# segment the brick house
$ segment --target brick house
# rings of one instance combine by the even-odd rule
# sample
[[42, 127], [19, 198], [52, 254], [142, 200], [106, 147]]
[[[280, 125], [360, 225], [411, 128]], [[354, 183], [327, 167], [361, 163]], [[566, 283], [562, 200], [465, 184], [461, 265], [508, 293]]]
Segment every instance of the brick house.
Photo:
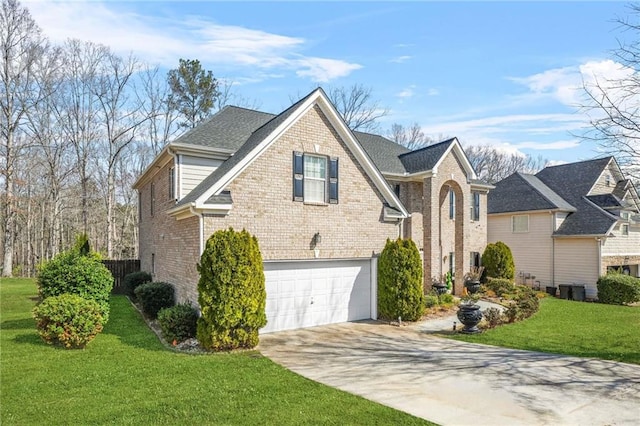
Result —
[[539, 286], [585, 285], [587, 298], [597, 299], [597, 278], [606, 273], [608, 268], [620, 268], [629, 274], [640, 278], [640, 199], [632, 182], [625, 177], [613, 157], [599, 159], [547, 167], [535, 175], [516, 173], [497, 183], [488, 200], [488, 242], [503, 241], [511, 248], [516, 266], [516, 278], [522, 282]]
[[378, 135], [350, 131], [322, 90], [317, 89], [278, 115], [234, 107], [227, 107], [166, 146], [134, 184], [139, 194], [140, 268], [152, 273], [155, 280], [174, 283], [179, 300], [196, 302], [198, 277], [196, 266], [207, 238], [216, 230], [229, 228], [246, 229], [258, 238], [264, 261], [267, 293], [267, 325], [265, 332], [376, 317], [376, 258], [388, 238], [412, 238], [423, 251], [426, 287], [430, 288], [431, 278], [450, 270], [456, 275], [456, 293], [462, 290], [462, 276], [477, 261], [486, 244], [486, 196], [491, 187], [478, 179], [456, 138], [413, 152]]

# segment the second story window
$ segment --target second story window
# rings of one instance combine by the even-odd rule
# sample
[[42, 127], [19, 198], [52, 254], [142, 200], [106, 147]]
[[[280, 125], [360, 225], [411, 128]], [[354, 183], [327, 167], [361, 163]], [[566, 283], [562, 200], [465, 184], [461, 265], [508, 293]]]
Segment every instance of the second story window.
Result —
[[294, 201], [302, 201], [310, 203], [329, 203], [334, 204], [338, 202], [338, 158], [331, 158], [324, 156], [294, 152], [293, 163], [293, 197]]
[[152, 182], [150, 185], [150, 215], [153, 216], [154, 214], [155, 194], [155, 190], [154, 185]]
[[621, 235], [626, 236], [630, 235], [629, 234], [629, 224], [622, 224], [621, 227]]
[[451, 219], [455, 219], [455, 193], [453, 189], [449, 189], [449, 218]]
[[471, 209], [471, 220], [474, 221], [479, 221], [480, 217], [480, 193], [478, 192], [472, 192], [472, 201], [473, 203]]
[[513, 215], [512, 218], [512, 233], [524, 233], [529, 232], [529, 215]]

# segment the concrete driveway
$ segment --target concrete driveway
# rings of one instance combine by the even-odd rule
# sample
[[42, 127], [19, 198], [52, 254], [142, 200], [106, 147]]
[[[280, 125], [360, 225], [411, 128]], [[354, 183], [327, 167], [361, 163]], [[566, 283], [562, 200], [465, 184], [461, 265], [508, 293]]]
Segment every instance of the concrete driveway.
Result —
[[435, 337], [407, 327], [397, 327], [371, 322], [358, 322], [260, 335], [259, 351], [274, 361], [305, 377], [444, 425], [640, 425], [640, 366], [613, 362], [506, 349], [460, 342]]

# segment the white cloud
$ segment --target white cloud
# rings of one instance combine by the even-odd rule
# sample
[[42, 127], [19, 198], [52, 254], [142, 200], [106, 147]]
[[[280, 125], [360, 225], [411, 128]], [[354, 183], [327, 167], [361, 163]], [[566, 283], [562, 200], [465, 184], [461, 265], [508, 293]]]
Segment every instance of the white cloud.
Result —
[[415, 93], [414, 91], [416, 87], [415, 85], [410, 85], [410, 86], [402, 90], [396, 94], [396, 97], [402, 98], [403, 99], [407, 99], [413, 97]]
[[362, 68], [362, 66], [358, 64], [354, 64], [339, 60], [319, 58], [309, 58], [305, 58], [295, 61], [301, 69], [295, 72], [298, 76], [309, 77], [314, 81], [323, 83], [341, 77], [347, 76], [353, 71]]
[[532, 100], [546, 98], [551, 98], [567, 106], [578, 108], [585, 104], [584, 86], [593, 87], [596, 83], [608, 90], [613, 90], [614, 82], [631, 77], [635, 73], [632, 69], [612, 60], [601, 60], [599, 61], [589, 61], [579, 65], [552, 69], [526, 77], [512, 77], [508, 79], [527, 87], [530, 91], [524, 96]]
[[438, 96], [440, 93], [438, 89], [434, 88], [430, 88], [429, 90], [428, 88], [427, 95], [430, 96]]
[[[59, 43], [69, 38], [77, 38], [107, 45], [120, 54], [132, 52], [142, 60], [169, 68], [176, 66], [179, 58], [198, 58], [205, 65], [226, 67], [240, 73], [256, 74], [255, 69], [279, 73], [287, 71], [320, 83], [348, 75], [363, 66], [338, 59], [307, 56], [301, 53], [309, 45], [304, 38], [280, 35], [238, 26], [224, 25], [199, 18], [180, 19], [154, 18], [117, 9], [113, 3], [95, 1], [53, 2], [33, 2], [25, 2], [36, 21], [51, 40]], [[119, 3], [119, 7], [126, 7], [127, 3]], [[270, 74], [261, 73], [264, 77]]]
[[413, 57], [408, 55], [404, 55], [402, 56], [396, 57], [389, 60], [389, 62], [396, 63], [403, 63], [411, 59]]
[[568, 162], [567, 161], [559, 160], [550, 160], [547, 164], [546, 166], [555, 166], [559, 165], [568, 164]]
[[528, 142], [521, 142], [514, 145], [519, 149], [549, 150], [560, 150], [574, 148], [579, 146], [580, 142], [574, 138], [570, 140], [562, 140], [551, 142], [536, 142], [532, 141]]

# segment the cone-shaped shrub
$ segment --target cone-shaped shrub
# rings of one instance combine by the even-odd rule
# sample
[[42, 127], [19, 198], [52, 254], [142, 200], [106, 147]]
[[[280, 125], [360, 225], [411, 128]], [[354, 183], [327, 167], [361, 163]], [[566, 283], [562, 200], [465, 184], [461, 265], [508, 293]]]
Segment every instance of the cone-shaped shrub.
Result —
[[388, 239], [385, 246], [378, 260], [378, 315], [382, 318], [390, 320], [400, 317], [404, 320], [411, 321], [416, 321], [422, 316], [424, 309], [423, 274], [422, 265], [418, 248], [412, 240], [405, 240], [399, 239], [392, 241]]
[[484, 283], [489, 278], [501, 278], [513, 281], [515, 274], [515, 267], [511, 249], [504, 243], [498, 240], [498, 242], [488, 244], [482, 256], [482, 264], [485, 268], [483, 276]]
[[200, 275], [198, 286], [201, 316], [198, 320], [197, 331], [197, 338], [203, 347], [215, 350], [228, 350], [238, 348], [254, 348], [258, 343], [258, 330], [266, 325], [265, 303], [266, 299], [265, 280], [262, 259], [257, 239], [245, 230], [238, 232], [231, 228], [215, 232], [208, 240], [198, 268]]

